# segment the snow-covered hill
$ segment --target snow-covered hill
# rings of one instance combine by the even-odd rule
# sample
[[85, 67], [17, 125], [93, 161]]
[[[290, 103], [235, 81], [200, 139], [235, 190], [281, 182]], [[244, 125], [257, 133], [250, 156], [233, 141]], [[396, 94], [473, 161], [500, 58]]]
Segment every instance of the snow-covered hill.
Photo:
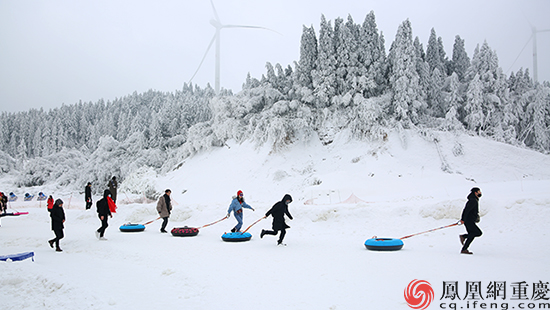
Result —
[[[95, 211], [84, 211], [83, 195], [46, 188], [20, 189], [17, 193], [21, 200], [25, 191], [43, 191], [65, 200], [66, 222], [65, 237], [61, 242], [64, 253], [55, 253], [45, 242], [52, 237], [48, 214], [42, 203], [18, 201], [10, 204], [10, 210], [29, 211], [29, 216], [3, 217], [0, 229], [0, 255], [29, 251], [35, 251], [35, 261], [0, 262], [0, 298], [3, 309], [157, 309], [172, 308], [207, 309], [409, 309], [402, 292], [413, 279], [429, 280], [436, 295], [430, 308], [473, 307], [473, 300], [466, 298], [466, 281], [481, 281], [480, 291], [487, 305], [496, 300], [486, 298], [490, 281], [507, 281], [508, 296], [498, 300], [498, 308], [535, 305], [538, 309], [541, 300], [530, 300], [533, 283], [549, 282], [550, 268], [547, 263], [550, 247], [547, 224], [550, 217], [550, 156], [477, 137], [441, 132], [423, 135], [407, 131], [389, 135], [385, 141], [373, 143], [350, 142], [343, 132], [331, 144], [323, 145], [316, 140], [293, 145], [278, 152], [248, 144], [227, 143], [226, 147], [214, 149], [188, 158], [178, 170], [159, 177], [152, 171], [139, 171], [127, 178], [119, 195], [119, 210], [110, 222], [104, 243], [94, 238], [94, 230], [100, 226]], [[248, 227], [288, 192], [295, 198], [289, 209], [294, 217], [285, 239], [287, 248], [275, 247], [276, 239], [270, 236], [259, 239], [259, 231], [271, 227], [271, 220], [263, 220], [251, 228], [252, 241], [234, 244], [222, 242], [220, 235], [235, 225], [234, 217], [200, 230], [198, 237], [178, 238], [159, 233], [159, 221], [149, 225], [143, 233], [120, 233], [117, 228], [125, 222], [143, 223], [156, 217], [155, 202], [135, 203], [140, 197], [137, 193], [153, 189], [159, 192], [171, 188], [175, 204], [168, 228], [187, 225], [196, 227], [224, 218], [232, 196], [240, 189], [256, 211], [245, 210], [243, 226]], [[362, 243], [373, 236], [396, 238], [454, 223], [458, 220], [469, 190], [475, 185], [484, 191], [480, 202], [483, 236], [472, 243], [473, 256], [461, 256], [458, 235], [464, 231], [464, 227], [452, 227], [406, 239], [403, 250], [388, 253], [367, 251]], [[512, 282], [528, 283], [528, 301], [513, 300]], [[458, 282], [460, 300], [444, 299], [443, 281]], [[353, 194], [362, 201], [355, 203], [342, 203]], [[3, 191], [7, 193], [8, 180], [0, 180]]]

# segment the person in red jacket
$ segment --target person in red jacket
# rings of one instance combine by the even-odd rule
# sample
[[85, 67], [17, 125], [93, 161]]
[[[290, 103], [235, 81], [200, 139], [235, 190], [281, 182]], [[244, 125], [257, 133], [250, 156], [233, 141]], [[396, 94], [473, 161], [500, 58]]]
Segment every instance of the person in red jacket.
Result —
[[54, 200], [52, 195], [50, 195], [47, 200], [47, 208], [50, 213], [54, 205]]

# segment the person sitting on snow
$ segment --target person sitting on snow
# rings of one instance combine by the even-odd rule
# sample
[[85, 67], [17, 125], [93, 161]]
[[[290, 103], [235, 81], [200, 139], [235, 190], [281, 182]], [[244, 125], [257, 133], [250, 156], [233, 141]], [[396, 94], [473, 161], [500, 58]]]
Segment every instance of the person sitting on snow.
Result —
[[293, 217], [288, 210], [288, 206], [292, 201], [292, 197], [288, 194], [286, 194], [281, 201], [277, 202], [265, 215], [267, 218], [269, 215], [273, 215], [272, 231], [268, 230], [262, 230], [260, 236], [262, 239], [265, 234], [273, 235], [277, 235], [278, 231], [281, 231], [277, 244], [283, 246], [287, 246], [282, 243], [284, 238], [286, 234], [286, 229], [290, 228], [285, 222], [284, 215], [286, 214], [292, 221]]
[[244, 201], [244, 195], [243, 193], [240, 189], [237, 193], [237, 197], [234, 198], [231, 203], [228, 210], [227, 218], [229, 218], [232, 211], [233, 211], [238, 223], [237, 224], [231, 231], [232, 232], [239, 232], [243, 224], [243, 208], [247, 208], [253, 210], [251, 211], [255, 211], [254, 208], [253, 208]]

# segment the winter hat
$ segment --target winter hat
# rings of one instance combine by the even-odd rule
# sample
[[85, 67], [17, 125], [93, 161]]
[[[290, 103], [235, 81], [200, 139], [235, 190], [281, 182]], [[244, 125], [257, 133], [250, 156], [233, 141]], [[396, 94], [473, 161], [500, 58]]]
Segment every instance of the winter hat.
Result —
[[237, 197], [241, 197], [239, 196], [244, 195], [242, 190], [239, 190], [237, 193]]
[[54, 202], [56, 203], [54, 204], [59, 206], [63, 204], [63, 201], [60, 199], [58, 199]]
[[476, 192], [480, 191], [480, 188], [476, 187], [473, 187], [471, 190], [471, 192]]

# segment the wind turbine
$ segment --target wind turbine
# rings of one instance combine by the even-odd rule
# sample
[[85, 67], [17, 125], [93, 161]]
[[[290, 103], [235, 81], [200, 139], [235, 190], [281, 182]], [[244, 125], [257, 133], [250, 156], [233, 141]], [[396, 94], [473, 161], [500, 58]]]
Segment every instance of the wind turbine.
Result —
[[198, 72], [204, 61], [211, 47], [214, 42], [216, 43], [215, 60], [215, 92], [219, 94], [220, 86], [220, 34], [222, 29], [227, 28], [239, 28], [262, 29], [277, 32], [273, 30], [268, 28], [258, 26], [238, 25], [229, 25], [222, 24], [212, 0], [210, 0], [211, 5], [214, 13], [215, 19], [211, 19], [210, 23], [216, 30], [214, 35], [208, 46], [208, 47], [197, 69], [191, 78], [189, 82], [193, 81], [192, 80]]
[[537, 30], [536, 27], [532, 26], [529, 21], [528, 19], [527, 22], [531, 25], [532, 33], [532, 34], [516, 58], [513, 63], [510, 67], [507, 72], [509, 71], [519, 58], [531, 40], [533, 41], [533, 79], [535, 83], [538, 82], [538, 69], [537, 48], [537, 33], [546, 32], [550, 32], [550, 29], [541, 30]]
[[533, 78], [535, 83], [538, 82], [538, 72], [537, 53], [537, 33], [544, 32], [550, 32], [550, 29], [540, 30], [537, 31], [535, 26], [532, 27], [533, 48]]

